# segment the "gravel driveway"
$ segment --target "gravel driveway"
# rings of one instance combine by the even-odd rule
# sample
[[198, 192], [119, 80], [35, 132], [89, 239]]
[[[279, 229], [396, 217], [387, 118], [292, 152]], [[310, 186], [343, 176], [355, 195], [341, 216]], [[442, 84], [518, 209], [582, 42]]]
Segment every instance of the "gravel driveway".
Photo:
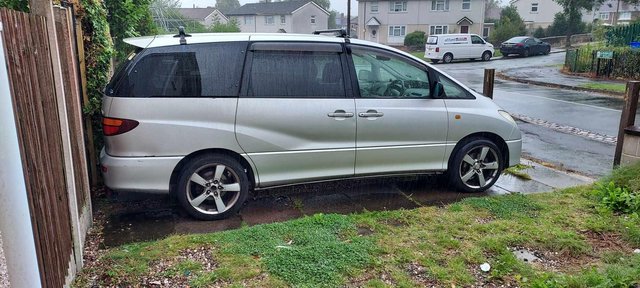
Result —
[[0, 287], [9, 287], [8, 277], [6, 265], [6, 261], [4, 256], [2, 239], [2, 235], [0, 233]]

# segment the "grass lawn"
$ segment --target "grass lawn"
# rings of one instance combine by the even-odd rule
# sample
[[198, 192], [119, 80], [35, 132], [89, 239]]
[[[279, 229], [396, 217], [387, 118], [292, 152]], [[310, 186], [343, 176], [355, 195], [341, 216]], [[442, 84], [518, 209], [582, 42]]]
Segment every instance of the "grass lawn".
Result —
[[[103, 251], [93, 263], [89, 263], [74, 283], [75, 287], [106, 286], [144, 286], [160, 283], [165, 286], [296, 287], [445, 287], [506, 285], [525, 287], [630, 287], [640, 284], [640, 254], [633, 254], [634, 249], [640, 248], [640, 217], [636, 214], [615, 214], [603, 208], [593, 194], [593, 186], [582, 186], [551, 193], [473, 198], [445, 206], [380, 212], [364, 212], [350, 215], [318, 214], [286, 222], [247, 227], [219, 233], [176, 236], [153, 242], [131, 244]], [[640, 164], [633, 169], [619, 170], [611, 179], [618, 183], [640, 186]], [[541, 259], [530, 263], [518, 260], [514, 254], [515, 249], [526, 250]], [[479, 266], [489, 262], [491, 270], [483, 273]]]
[[605, 83], [594, 82], [590, 83], [586, 83], [579, 86], [583, 88], [596, 89], [609, 91], [621, 93], [625, 93], [626, 85], [627, 84], [619, 83]]

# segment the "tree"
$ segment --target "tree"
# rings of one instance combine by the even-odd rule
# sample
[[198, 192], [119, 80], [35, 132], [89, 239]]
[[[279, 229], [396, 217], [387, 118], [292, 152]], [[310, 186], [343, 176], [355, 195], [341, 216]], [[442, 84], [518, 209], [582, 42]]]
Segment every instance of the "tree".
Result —
[[[569, 47], [571, 46], [571, 35], [575, 34], [580, 23], [582, 23], [581, 16], [581, 10], [592, 11], [595, 6], [602, 4], [605, 0], [553, 0], [556, 2], [564, 9], [562, 13], [566, 20], [567, 26], [564, 34], [566, 37], [566, 46]], [[628, 0], [624, 2], [637, 1], [637, 0]]]
[[226, 23], [222, 23], [218, 21], [215, 22], [209, 29], [210, 32], [214, 32], [218, 33], [223, 32], [240, 32], [239, 24], [238, 23], [236, 19], [232, 19]]
[[334, 29], [339, 28], [336, 22], [336, 20], [338, 13], [336, 10], [331, 10], [328, 19], [328, 26], [326, 26], [330, 29]]
[[116, 54], [116, 58], [121, 59], [125, 57], [129, 53], [130, 47], [123, 42], [124, 38], [156, 34], [157, 30], [152, 18], [150, 8], [151, 0], [108, 0], [104, 1], [108, 14], [107, 20], [109, 24], [111, 36], [115, 40], [114, 43]]
[[24, 12], [28, 12], [29, 10], [29, 0], [0, 0], [0, 7], [4, 7], [15, 10]]
[[537, 38], [544, 38], [546, 36], [545, 33], [545, 29], [541, 27], [539, 27], [534, 31], [533, 36]]
[[526, 28], [524, 22], [518, 13], [516, 8], [514, 6], [510, 6], [503, 9], [500, 15], [500, 20], [496, 24], [494, 29], [490, 36], [490, 41], [496, 45], [507, 40], [512, 37], [517, 36], [526, 35]]
[[569, 20], [564, 13], [560, 12], [555, 14], [553, 23], [548, 27], [546, 32], [547, 36], [561, 36], [565, 34], [568, 29], [571, 29], [573, 34], [577, 33], [581, 33], [585, 32], [586, 28], [586, 24], [579, 19], [576, 23], [570, 25]]
[[238, 8], [241, 6], [239, 2], [239, 0], [217, 0], [216, 3], [215, 8], [216, 8], [224, 13], [226, 13], [233, 10]]

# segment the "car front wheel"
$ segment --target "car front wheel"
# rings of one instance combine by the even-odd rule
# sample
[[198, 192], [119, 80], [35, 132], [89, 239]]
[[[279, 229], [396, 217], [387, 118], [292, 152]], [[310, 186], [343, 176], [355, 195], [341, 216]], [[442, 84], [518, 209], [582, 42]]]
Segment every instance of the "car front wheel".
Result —
[[503, 156], [499, 148], [492, 142], [486, 139], [474, 138], [464, 142], [460, 148], [456, 152], [450, 164], [448, 173], [450, 177], [450, 182], [457, 190], [465, 192], [481, 192], [491, 187], [498, 179], [503, 168]]
[[482, 55], [482, 60], [484, 61], [488, 61], [490, 60], [492, 55], [491, 56], [491, 52], [487, 51], [485, 51]]
[[223, 155], [204, 155], [195, 158], [185, 165], [181, 172], [177, 185], [177, 197], [181, 205], [189, 214], [195, 218], [203, 220], [214, 220], [226, 218], [238, 212], [248, 197], [249, 191], [249, 180], [242, 165], [236, 160], [231, 157]]

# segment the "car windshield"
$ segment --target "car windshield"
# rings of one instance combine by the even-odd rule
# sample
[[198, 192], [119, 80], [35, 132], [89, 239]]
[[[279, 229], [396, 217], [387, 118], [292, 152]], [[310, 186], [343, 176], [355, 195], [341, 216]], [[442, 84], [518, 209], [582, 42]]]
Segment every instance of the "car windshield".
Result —
[[426, 43], [429, 44], [437, 44], [438, 37], [434, 36], [429, 36]]
[[508, 43], [518, 43], [523, 42], [527, 39], [529, 38], [527, 37], [514, 37], [510, 39], [504, 42]]

